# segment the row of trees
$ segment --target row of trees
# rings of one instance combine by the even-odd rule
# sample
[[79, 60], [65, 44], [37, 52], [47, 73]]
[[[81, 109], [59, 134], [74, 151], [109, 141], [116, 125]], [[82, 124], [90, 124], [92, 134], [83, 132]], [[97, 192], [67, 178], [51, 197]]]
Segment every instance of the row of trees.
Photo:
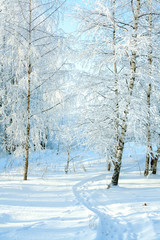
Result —
[[149, 170], [149, 162], [151, 158], [151, 169], [153, 173], [156, 173], [157, 162], [160, 150], [160, 133], [159, 129], [160, 121], [160, 110], [159, 106], [160, 98], [159, 92], [160, 88], [159, 81], [160, 54], [159, 56], [160, 34], [159, 30], [160, 24], [160, 6], [159, 1], [153, 0], [113, 0], [105, 1], [94, 0], [96, 1], [87, 1], [86, 6], [77, 6], [76, 11], [76, 17], [79, 22], [79, 33], [82, 44], [83, 57], [85, 58], [88, 71], [83, 75], [85, 88], [84, 92], [85, 106], [81, 112], [82, 116], [81, 123], [83, 126], [87, 144], [99, 150], [107, 156], [112, 162], [114, 166], [114, 172], [112, 178], [111, 185], [117, 185], [121, 168], [123, 152], [125, 142], [132, 138], [135, 141], [146, 145], [146, 164], [144, 174], [148, 176]]
[[0, 0], [0, 26], [1, 30], [0, 45], [1, 52], [0, 57], [0, 93], [0, 111], [1, 120], [0, 124], [1, 132], [1, 143], [9, 153], [15, 152], [16, 154], [24, 156], [25, 163], [24, 176], [24, 180], [27, 180], [29, 155], [30, 150], [37, 150], [45, 146], [47, 139], [53, 136], [59, 120], [62, 107], [62, 103], [65, 99], [66, 93], [64, 82], [66, 77], [65, 71], [66, 67], [66, 56], [62, 53], [65, 46], [64, 42], [65, 38], [63, 31], [58, 28], [60, 17], [60, 10], [62, 10], [66, 1], [56, 0], [50, 0], [46, 1], [36, 0], [18, 1], [20, 0], [8, 1]]
[[[114, 168], [111, 185], [117, 185], [121, 168], [124, 145], [129, 139], [146, 145], [146, 164], [144, 174], [148, 175], [151, 162], [152, 173], [156, 173], [157, 163], [160, 151], [160, 135], [159, 126], [160, 122], [159, 93], [160, 88], [159, 77], [160, 58], [159, 54], [160, 32], [160, 3], [156, 0], [91, 0], [76, 6], [73, 12], [78, 23], [77, 35], [67, 38], [64, 32], [59, 27], [60, 20], [62, 11], [66, 5], [66, 0], [22, 0], [6, 1], [0, 0], [0, 27], [1, 31], [0, 44], [1, 49], [0, 60], [0, 115], [1, 145], [9, 152], [24, 156], [25, 163], [24, 174], [24, 180], [27, 180], [29, 155], [30, 151], [44, 148], [46, 144], [54, 138], [58, 142], [66, 146], [68, 157], [66, 168], [67, 173], [69, 166], [71, 149], [77, 144], [97, 151], [106, 156], [110, 167], [113, 162]], [[77, 60], [77, 64], [69, 64], [69, 58], [71, 62]], [[84, 63], [80, 67], [80, 62]]]

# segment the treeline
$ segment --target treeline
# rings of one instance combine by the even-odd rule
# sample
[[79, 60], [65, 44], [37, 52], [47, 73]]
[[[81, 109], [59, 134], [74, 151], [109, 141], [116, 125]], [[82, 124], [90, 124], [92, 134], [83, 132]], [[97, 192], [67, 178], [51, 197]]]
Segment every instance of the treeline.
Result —
[[65, 98], [65, 88], [64, 83], [66, 76], [66, 55], [64, 54], [65, 44], [65, 35], [63, 31], [58, 28], [61, 13], [64, 7], [66, 1], [57, 1], [51, 0], [47, 1], [33, 0], [21, 1], [17, 0], [11, 1], [6, 1], [0, 0], [0, 29], [1, 33], [0, 40], [0, 105], [0, 115], [1, 149], [5, 150], [10, 153], [15, 153], [24, 156], [25, 160], [24, 180], [27, 180], [29, 155], [30, 151], [35, 151], [39, 149], [44, 148], [47, 142], [55, 133], [62, 109], [61, 105]]
[[149, 170], [156, 175], [158, 158], [160, 153], [160, 109], [159, 105], [160, 99], [160, 86], [159, 82], [160, 76], [160, 56], [159, 52], [160, 40], [160, 3], [156, 0], [100, 0], [95, 0], [83, 2], [70, 11], [71, 21], [75, 18], [77, 22], [77, 30], [72, 34], [66, 35], [59, 25], [64, 7], [68, 5], [67, 1], [53, 0], [43, 2], [39, 0], [11, 1], [1, 1], [0, 22], [1, 33], [0, 40], [1, 51], [0, 58], [0, 111], [1, 149], [23, 155], [25, 160], [24, 180], [27, 180], [29, 153], [45, 147], [47, 143], [54, 137], [56, 141], [66, 146], [66, 150], [68, 154], [68, 167], [72, 146], [86, 146], [90, 149], [94, 149], [108, 158], [108, 169], [113, 163], [114, 169], [111, 185], [117, 185], [121, 168], [124, 145], [131, 137], [135, 142], [146, 145], [146, 162], [144, 172], [145, 177], [149, 174]]
[[127, 0], [123, 1], [119, 0], [101, 1], [87, 1], [85, 5], [77, 7], [75, 16], [79, 21], [78, 29], [81, 40], [81, 55], [86, 62], [88, 69], [84, 77], [85, 93], [85, 106], [82, 110], [82, 116], [81, 123], [85, 129], [83, 131], [86, 136], [86, 143], [90, 146], [94, 147], [103, 152], [114, 166], [114, 172], [112, 178], [111, 185], [117, 185], [121, 168], [124, 146], [128, 138], [132, 138], [136, 142], [146, 145], [146, 163], [143, 175], [147, 176], [150, 169], [154, 175], [157, 170], [157, 163], [160, 152], [160, 109], [159, 105], [160, 99], [160, 87], [159, 83], [160, 77], [159, 69], [160, 65], [160, 30], [160, 2], [155, 0]]

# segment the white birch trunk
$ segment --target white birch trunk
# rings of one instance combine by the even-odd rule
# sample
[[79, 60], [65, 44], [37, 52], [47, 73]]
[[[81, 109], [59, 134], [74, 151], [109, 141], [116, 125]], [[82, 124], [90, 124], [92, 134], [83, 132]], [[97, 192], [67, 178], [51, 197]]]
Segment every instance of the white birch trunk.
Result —
[[67, 149], [67, 153], [68, 157], [67, 162], [65, 169], [65, 173], [67, 174], [69, 169], [70, 159], [70, 147], [68, 145]]
[[26, 152], [25, 160], [24, 175], [24, 180], [27, 180], [28, 173], [28, 169], [29, 153], [29, 149], [30, 127], [30, 93], [31, 77], [31, 6], [32, 2], [33, 1], [29, 0], [29, 26], [28, 47], [28, 84], [27, 101], [27, 121], [26, 138], [26, 148], [25, 146]]
[[159, 147], [158, 147], [156, 156], [153, 161], [152, 174], [156, 174], [157, 172], [157, 164], [160, 154], [160, 144]]
[[[149, 84], [148, 83], [147, 98], [147, 148], [146, 161], [144, 174], [146, 177], [149, 173], [149, 168], [150, 158], [152, 154], [151, 136], [150, 125], [150, 109], [151, 101], [150, 103], [151, 91], [151, 80]], [[148, 56], [148, 61], [149, 67], [148, 65], [149, 72], [149, 76], [151, 79], [152, 69], [152, 45], [151, 41], [152, 27], [152, 0], [148, 0], [150, 1], [148, 3], [150, 12], [149, 19], [149, 34], [150, 42]], [[154, 161], [155, 160], [152, 160], [151, 163], [151, 167], [152, 169], [152, 161]], [[152, 159], [153, 157], [152, 155]]]
[[[121, 167], [123, 151], [124, 147], [125, 138], [127, 130], [128, 119], [129, 109], [130, 104], [134, 86], [136, 69], [136, 50], [135, 50], [132, 51], [131, 66], [131, 76], [129, 84], [129, 95], [127, 99], [126, 105], [124, 113], [123, 123], [122, 124], [121, 131], [118, 142], [114, 164], [114, 172], [112, 178], [111, 185], [115, 186], [118, 185], [119, 176]], [[137, 13], [133, 14], [133, 23], [134, 33], [132, 37], [134, 42], [135, 48], [136, 49], [137, 41], [138, 20], [140, 9], [140, 0], [137, 0], [136, 8], [136, 12]], [[133, 1], [131, 0], [131, 4], [133, 8]]]
[[151, 88], [151, 84], [148, 85], [147, 98], [147, 116], [148, 114], [147, 119], [147, 148], [146, 161], [144, 174], [146, 177], [149, 173], [149, 167], [150, 153], [152, 149], [151, 145], [150, 141], [151, 143], [151, 139], [150, 124], [150, 102]]
[[116, 144], [117, 146], [119, 135], [119, 106], [118, 89], [118, 83], [117, 72], [118, 74], [117, 70], [116, 53], [116, 35], [115, 18], [115, 8], [116, 0], [113, 0], [113, 13], [112, 11], [113, 17], [113, 51], [114, 63], [113, 63], [115, 79], [115, 136]]

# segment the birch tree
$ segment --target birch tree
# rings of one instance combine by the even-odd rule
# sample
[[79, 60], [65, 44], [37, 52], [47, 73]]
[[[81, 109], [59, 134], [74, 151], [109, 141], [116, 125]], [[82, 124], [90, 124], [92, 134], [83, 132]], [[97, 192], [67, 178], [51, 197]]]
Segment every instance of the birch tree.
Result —
[[[108, 155], [112, 158], [115, 154], [115, 149], [117, 145], [119, 126], [119, 101], [123, 101], [119, 95], [119, 85], [118, 81], [123, 75], [125, 71], [121, 71], [124, 65], [121, 61], [123, 54], [119, 55], [117, 53], [117, 39], [121, 39], [120, 31], [116, 34], [116, 28], [119, 29], [117, 25], [115, 13], [117, 10], [118, 6], [115, 1], [110, 1], [108, 4], [104, 1], [96, 1], [90, 6], [82, 9], [77, 13], [80, 20], [79, 29], [80, 33], [84, 33], [89, 43], [85, 45], [85, 50], [84, 56], [88, 61], [88, 65], [90, 65], [90, 72], [84, 74], [84, 89], [89, 89], [86, 97], [88, 104], [85, 108], [87, 109], [85, 113], [86, 119], [91, 119], [87, 122], [86, 129], [88, 125], [87, 135], [91, 137], [89, 141], [98, 149], [100, 148], [104, 150], [106, 155]], [[98, 145], [98, 139], [101, 139]], [[103, 141], [106, 143], [102, 146]], [[126, 92], [126, 85], [124, 88]], [[119, 70], [117, 66], [117, 65], [119, 65]], [[103, 131], [103, 137], [101, 134]]]
[[[11, 104], [12, 122], [6, 130], [11, 142], [14, 138], [17, 154], [21, 154], [25, 156], [24, 179], [27, 180], [28, 171], [29, 153], [31, 149], [38, 149], [44, 136], [48, 128], [52, 131], [54, 123], [58, 117], [57, 112], [63, 100], [61, 92], [64, 92], [62, 87], [64, 80], [64, 67], [65, 61], [61, 56], [63, 49], [64, 36], [58, 29], [59, 11], [65, 3], [65, 1], [47, 1], [44, 3], [40, 1], [29, 0], [27, 1], [15, 1], [10, 4], [8, 14], [10, 14], [10, 18], [7, 22], [6, 30], [10, 35], [10, 44], [12, 47], [11, 55], [16, 57], [12, 61], [12, 69], [14, 72], [16, 83], [12, 89], [13, 95], [8, 95], [8, 100]], [[53, 122], [50, 112], [52, 112], [52, 115], [57, 114]]]
[[121, 129], [120, 137], [118, 143], [118, 145], [116, 151], [116, 155], [114, 163], [114, 172], [112, 178], [111, 184], [113, 185], [117, 185], [119, 177], [122, 160], [123, 149], [124, 149], [125, 138], [127, 130], [128, 120], [129, 108], [131, 103], [131, 99], [133, 91], [134, 85], [136, 78], [135, 73], [136, 75], [136, 69], [137, 53], [136, 48], [137, 50], [137, 38], [138, 24], [138, 20], [140, 13], [140, 0], [137, 0], [136, 3], [136, 8], [134, 8], [133, 1], [131, 0], [131, 5], [133, 16], [133, 35], [132, 33], [133, 41], [133, 48], [131, 56], [131, 60], [130, 64], [131, 68], [131, 78], [130, 78], [128, 87], [129, 91], [129, 95], [127, 99], [126, 100], [126, 105], [124, 113], [123, 123]]
[[[151, 104], [150, 100], [151, 90], [151, 81], [148, 85], [147, 96], [147, 147], [146, 164], [144, 174], [146, 176], [148, 175], [149, 171], [149, 160], [152, 153], [150, 152], [152, 151], [151, 140], [150, 123], [150, 104]], [[149, 17], [149, 36], [151, 42], [152, 26], [152, 0], [150, 0], [148, 3], [150, 12]], [[148, 57], [149, 73], [150, 78], [152, 73], [151, 71], [152, 67], [152, 43], [150, 43]]]
[[[158, 35], [157, 31], [158, 27], [158, 8], [154, 1], [147, 1], [142, 4], [141, 13], [139, 18], [141, 31], [141, 35], [143, 36], [143, 40], [145, 44], [143, 48], [143, 52], [138, 52], [137, 63], [137, 80], [135, 85], [135, 89], [133, 95], [134, 101], [133, 99], [132, 109], [134, 109], [131, 114], [130, 123], [135, 132], [133, 133], [135, 141], [138, 143], [146, 145], [146, 162], [145, 166], [144, 175], [148, 175], [149, 171], [149, 162], [151, 166], [154, 158], [155, 145], [157, 145], [159, 141], [158, 130], [159, 121], [158, 106], [158, 93], [159, 89], [158, 84], [158, 73], [159, 59], [156, 54], [158, 47]], [[136, 112], [136, 115], [133, 113]]]
[[[135, 94], [134, 89], [136, 84], [142, 82], [143, 71], [141, 67], [141, 63], [145, 44], [147, 50], [148, 43], [142, 27], [139, 23], [142, 14], [141, 9], [141, 2], [137, 0], [138, 1], [112, 1], [108, 3], [104, 2], [96, 1], [94, 7], [89, 7], [85, 9], [81, 9], [79, 15], [80, 23], [79, 32], [84, 32], [89, 34], [89, 41], [93, 37], [93, 41], [88, 42], [90, 47], [84, 49], [87, 57], [86, 49], [88, 50], [88, 55], [93, 59], [89, 61], [92, 62], [94, 67], [94, 74], [97, 64], [99, 67], [99, 74], [87, 78], [90, 80], [90, 89], [94, 89], [94, 90], [88, 99], [92, 105], [93, 111], [89, 114], [87, 105], [87, 118], [91, 123], [91, 127], [88, 128], [90, 133], [88, 136], [92, 135], [92, 144], [93, 142], [93, 133], [97, 141], [99, 139], [99, 145], [96, 140], [97, 148], [100, 145], [109, 149], [109, 155], [112, 156], [112, 161], [114, 165], [114, 172], [112, 178], [111, 185], [117, 185], [121, 167], [123, 151], [127, 133], [128, 131], [128, 126], [132, 128], [130, 124], [132, 118], [135, 119], [130, 114], [134, 104], [132, 104]], [[102, 138], [102, 130], [106, 140], [108, 135], [114, 136], [106, 141]], [[115, 84], [111, 83], [109, 75], [112, 71], [112, 78]], [[114, 98], [115, 106], [108, 100]], [[112, 54], [109, 50], [110, 43], [112, 43]], [[99, 79], [99, 82], [94, 83], [93, 84], [93, 79]], [[107, 38], [107, 37], [112, 31], [112, 38]], [[97, 134], [93, 129], [94, 125], [97, 130]], [[101, 123], [103, 124], [103, 128], [100, 127]], [[108, 110], [113, 108], [113, 112]], [[109, 31], [105, 34], [107, 29]], [[112, 131], [114, 128], [114, 135]], [[114, 126], [111, 124], [114, 122]], [[90, 54], [92, 51], [93, 55]]]

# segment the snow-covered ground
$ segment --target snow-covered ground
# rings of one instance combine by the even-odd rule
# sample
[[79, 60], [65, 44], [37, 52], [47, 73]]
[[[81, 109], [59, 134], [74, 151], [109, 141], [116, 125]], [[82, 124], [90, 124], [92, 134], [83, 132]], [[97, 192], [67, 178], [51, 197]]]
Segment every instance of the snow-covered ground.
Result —
[[[144, 153], [143, 148], [139, 148], [135, 153], [134, 146], [130, 145], [124, 153], [124, 159], [118, 187], [113, 187], [107, 190], [107, 185], [110, 181], [112, 173], [107, 172], [107, 165], [105, 159], [101, 159], [96, 155], [91, 153], [87, 154], [83, 153], [82, 159], [72, 162], [69, 174], [64, 174], [65, 159], [65, 155], [56, 156], [52, 151], [43, 152], [42, 154], [33, 154], [31, 161], [28, 181], [23, 181], [23, 168], [19, 165], [21, 161], [13, 163], [14, 157], [8, 156], [0, 156], [1, 165], [0, 174], [0, 240], [105, 240], [160, 240], [160, 175], [155, 176], [151, 175], [147, 178], [143, 177], [144, 161]], [[6, 162], [8, 167], [13, 164], [12, 168], [6, 168]]]

